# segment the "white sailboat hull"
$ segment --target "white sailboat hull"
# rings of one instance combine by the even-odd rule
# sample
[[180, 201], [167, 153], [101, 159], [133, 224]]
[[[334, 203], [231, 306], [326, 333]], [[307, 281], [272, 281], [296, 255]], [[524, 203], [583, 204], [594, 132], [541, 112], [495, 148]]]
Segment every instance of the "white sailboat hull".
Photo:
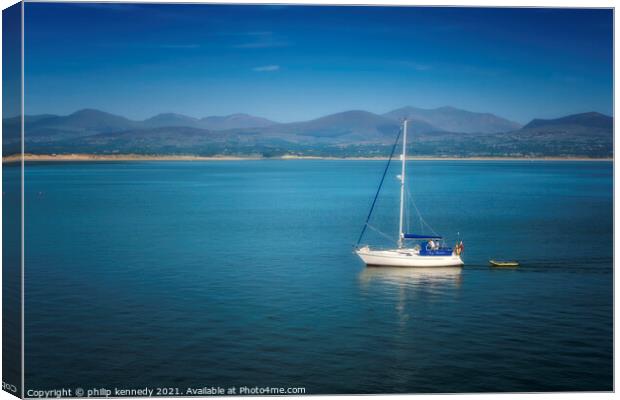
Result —
[[377, 250], [372, 250], [368, 247], [364, 247], [356, 250], [356, 254], [363, 260], [366, 265], [373, 266], [408, 267], [459, 267], [464, 264], [461, 258], [453, 252], [451, 255], [442, 256], [428, 255], [420, 255], [418, 251], [413, 249]]

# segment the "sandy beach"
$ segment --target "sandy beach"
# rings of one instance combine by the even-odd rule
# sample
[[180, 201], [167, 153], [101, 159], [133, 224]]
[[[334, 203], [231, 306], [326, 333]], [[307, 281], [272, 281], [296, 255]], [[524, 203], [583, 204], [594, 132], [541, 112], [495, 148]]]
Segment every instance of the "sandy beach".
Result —
[[[380, 160], [387, 160], [387, 157], [330, 157], [308, 156], [286, 155], [279, 157], [272, 157], [268, 158], [257, 156], [229, 156], [225, 155], [207, 156], [185, 155], [152, 155], [130, 154], [102, 155], [94, 154], [24, 154], [23, 159], [29, 162], [63, 162], [72, 161], [89, 162], [112, 161], [231, 161], [254, 160], [272, 160], [276, 159], [285, 160]], [[409, 160], [426, 161], [587, 161], [613, 161], [613, 158], [592, 158], [570, 157], [437, 157], [415, 156], [406, 158]], [[22, 158], [21, 155], [12, 155], [3, 157], [2, 163], [13, 163], [20, 162]]]
[[[60, 162], [67, 161], [82, 161], [86, 162], [93, 161], [220, 161], [243, 160], [254, 160], [261, 159], [261, 157], [251, 157], [217, 156], [207, 157], [191, 155], [152, 155], [130, 154], [107, 155], [87, 154], [24, 154], [23, 159], [26, 161], [32, 161], [51, 162], [56, 161]], [[3, 158], [3, 163], [18, 162], [22, 159], [20, 155], [11, 155]]]

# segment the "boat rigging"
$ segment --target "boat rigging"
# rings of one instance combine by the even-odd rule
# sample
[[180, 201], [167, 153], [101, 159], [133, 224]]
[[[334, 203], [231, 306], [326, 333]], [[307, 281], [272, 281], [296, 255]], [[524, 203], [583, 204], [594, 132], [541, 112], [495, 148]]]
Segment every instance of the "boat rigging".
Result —
[[[443, 237], [434, 233], [430, 235], [411, 233], [405, 232], [405, 199], [407, 191], [406, 182], [407, 126], [409, 122], [405, 119], [392, 148], [378, 188], [373, 200], [365, 223], [359, 236], [355, 251], [358, 256], [368, 265], [379, 266], [428, 267], [463, 266], [461, 255], [465, 247], [462, 241], [456, 243], [454, 248], [443, 245]], [[372, 227], [369, 223], [401, 134], [402, 134], [401, 173], [398, 177], [400, 181], [399, 227], [397, 244], [397, 248], [391, 249], [371, 249], [369, 245], [359, 246], [368, 227], [384, 235], [383, 233]], [[408, 246], [409, 241], [414, 243]]]

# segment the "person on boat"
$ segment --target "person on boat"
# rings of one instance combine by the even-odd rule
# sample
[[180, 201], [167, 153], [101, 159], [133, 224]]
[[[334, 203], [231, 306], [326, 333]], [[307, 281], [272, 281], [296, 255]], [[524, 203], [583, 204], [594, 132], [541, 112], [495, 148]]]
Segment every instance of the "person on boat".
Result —
[[428, 243], [428, 244], [430, 248], [430, 250], [436, 250], [436, 246], [437, 246], [435, 242], [431, 239]]

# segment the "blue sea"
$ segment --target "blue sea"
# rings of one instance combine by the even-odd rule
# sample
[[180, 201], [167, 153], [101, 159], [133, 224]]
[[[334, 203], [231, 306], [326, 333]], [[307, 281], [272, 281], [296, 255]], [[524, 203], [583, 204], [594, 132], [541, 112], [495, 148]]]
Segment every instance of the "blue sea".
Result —
[[[409, 393], [559, 391], [612, 391], [613, 352], [613, 163], [605, 162], [481, 161], [414, 161], [408, 162], [409, 230], [446, 235], [448, 245], [464, 240], [463, 269], [437, 271], [365, 267], [352, 251], [380, 179], [385, 161], [262, 160], [247, 161], [28, 163], [25, 168], [25, 385], [27, 389], [82, 388], [169, 388], [234, 387], [304, 387], [307, 393]], [[398, 212], [398, 167], [391, 169], [362, 244], [385, 246], [396, 236]], [[490, 258], [519, 260], [519, 268], [490, 268]], [[5, 167], [5, 174], [17, 173], [17, 168]]]

